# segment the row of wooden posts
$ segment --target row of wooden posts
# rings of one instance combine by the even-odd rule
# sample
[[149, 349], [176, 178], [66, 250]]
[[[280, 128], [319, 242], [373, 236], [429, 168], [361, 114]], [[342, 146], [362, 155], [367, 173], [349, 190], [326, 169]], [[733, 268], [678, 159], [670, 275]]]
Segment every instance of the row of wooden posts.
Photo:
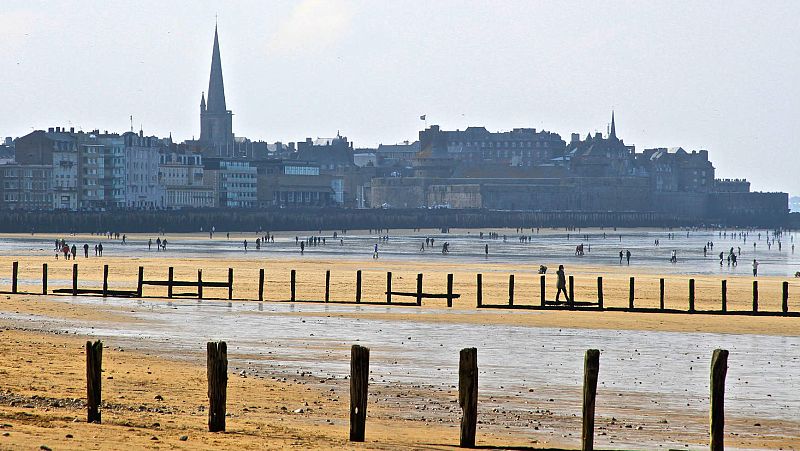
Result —
[[[465, 348], [460, 351], [459, 369], [458, 402], [462, 410], [459, 446], [467, 448], [475, 447], [477, 430], [478, 376], [477, 348]], [[349, 440], [362, 443], [365, 439], [368, 397], [370, 349], [354, 344], [351, 349], [350, 370], [350, 387]], [[208, 417], [208, 428], [210, 432], [225, 431], [228, 366], [226, 342], [207, 342], [207, 379], [209, 404]], [[715, 451], [724, 449], [724, 395], [727, 370], [728, 350], [716, 349], [712, 353], [710, 379], [710, 450]], [[590, 349], [585, 352], [584, 367], [581, 446], [583, 450], [593, 450], [596, 394], [599, 371], [600, 350]], [[87, 420], [91, 423], [101, 423], [101, 405], [102, 401], [101, 382], [103, 344], [99, 340], [94, 342], [86, 341], [87, 398]]]
[[[665, 278], [659, 278], [659, 308], [644, 308], [635, 306], [635, 277], [629, 277], [628, 307], [604, 307], [603, 277], [597, 277], [597, 301], [574, 301], [574, 275], [568, 278], [568, 300], [558, 303], [546, 300], [546, 275], [540, 275], [540, 304], [515, 304], [515, 280], [513, 274], [509, 275], [508, 288], [508, 302], [501, 304], [487, 304], [483, 302], [483, 274], [476, 274], [476, 307], [481, 308], [519, 308], [523, 309], [578, 308], [590, 308], [612, 310], [647, 311], [677, 313], [695, 313], [695, 279], [690, 277], [688, 287], [688, 310], [665, 308]], [[203, 288], [227, 288], [227, 299], [233, 299], [234, 287], [234, 271], [229, 267], [227, 281], [209, 281], [203, 279], [202, 269], [197, 271], [197, 280], [174, 280], [174, 267], [168, 267], [167, 280], [154, 280], [144, 279], [144, 267], [138, 267], [137, 290], [110, 290], [108, 286], [109, 266], [104, 264], [102, 289], [78, 288], [78, 263], [72, 266], [72, 287], [55, 289], [51, 292], [75, 295], [86, 294], [98, 294], [103, 296], [142, 297], [144, 285], [167, 286], [167, 297], [172, 298], [176, 296], [204, 299]], [[453, 300], [460, 298], [460, 294], [453, 292], [453, 274], [446, 274], [446, 293], [426, 293], [423, 289], [423, 274], [416, 274], [416, 291], [392, 291], [392, 272], [386, 272], [385, 304], [422, 306], [422, 299], [446, 299], [448, 307], [452, 307]], [[721, 280], [721, 305], [719, 310], [704, 311], [704, 313], [768, 314], [788, 316], [798, 316], [800, 312], [789, 312], [789, 282], [782, 282], [781, 312], [759, 310], [759, 289], [757, 280], [752, 281], [752, 310], [729, 312], [727, 304], [727, 280]], [[385, 302], [362, 301], [362, 270], [357, 270], [354, 303], [381, 304]], [[296, 286], [296, 270], [292, 269], [290, 273], [290, 302], [298, 302]], [[259, 270], [258, 301], [265, 301], [265, 272], [263, 268]], [[18, 262], [12, 262], [11, 293], [18, 294]], [[325, 279], [324, 302], [349, 302], [330, 300], [330, 270], [326, 270]], [[45, 262], [42, 267], [42, 294], [48, 294], [48, 266]], [[195, 287], [196, 293], [175, 293], [174, 287]], [[393, 302], [393, 296], [414, 298], [413, 302]], [[319, 302], [311, 299], [305, 302]]]

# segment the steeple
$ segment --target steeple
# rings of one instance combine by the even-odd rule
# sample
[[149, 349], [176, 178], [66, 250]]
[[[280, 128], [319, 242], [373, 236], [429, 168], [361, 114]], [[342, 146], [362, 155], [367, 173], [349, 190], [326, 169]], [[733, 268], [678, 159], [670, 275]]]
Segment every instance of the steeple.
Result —
[[201, 102], [200, 104], [201, 112], [205, 112], [206, 110], [206, 103], [204, 93], [204, 91], [201, 95]]
[[614, 112], [612, 109], [612, 119], [610, 129], [609, 138], [613, 138], [616, 139], [615, 125], [615, 121]]
[[210, 75], [208, 92], [209, 91], [207, 106], [209, 112], [216, 113], [221, 113], [227, 110], [226, 105], [223, 79], [219, 46], [217, 26], [215, 24], [215, 30]]

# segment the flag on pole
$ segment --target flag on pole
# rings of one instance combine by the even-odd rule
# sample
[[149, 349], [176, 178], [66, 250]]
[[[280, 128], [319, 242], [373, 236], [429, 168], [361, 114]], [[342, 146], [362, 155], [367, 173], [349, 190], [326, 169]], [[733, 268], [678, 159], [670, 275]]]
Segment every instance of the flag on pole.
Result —
[[420, 120], [424, 120], [422, 121], [426, 120], [426, 115], [421, 115], [420, 118]]

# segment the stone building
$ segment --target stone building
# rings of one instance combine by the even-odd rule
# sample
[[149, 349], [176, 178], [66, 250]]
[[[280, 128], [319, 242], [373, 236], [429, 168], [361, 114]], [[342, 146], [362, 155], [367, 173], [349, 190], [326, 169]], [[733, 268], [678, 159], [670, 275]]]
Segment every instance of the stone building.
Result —
[[164, 207], [168, 209], [199, 208], [212, 208], [217, 206], [214, 189], [204, 183], [204, 171], [202, 155], [198, 153], [194, 153], [174, 144], [159, 154], [158, 182], [164, 191]]

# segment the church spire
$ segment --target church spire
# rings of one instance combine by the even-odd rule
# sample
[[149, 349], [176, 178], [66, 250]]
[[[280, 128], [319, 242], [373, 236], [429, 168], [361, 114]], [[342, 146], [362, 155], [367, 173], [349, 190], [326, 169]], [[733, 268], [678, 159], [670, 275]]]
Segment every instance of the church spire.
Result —
[[201, 112], [205, 112], [206, 110], [206, 104], [204, 92], [202, 93], [201, 94], [201, 102], [200, 104]]
[[209, 85], [209, 93], [207, 103], [207, 111], [215, 113], [226, 112], [226, 105], [223, 79], [219, 46], [217, 26], [215, 24], [215, 29]]
[[612, 138], [616, 138], [615, 123], [614, 111], [612, 109], [612, 119], [610, 129], [609, 137]]

